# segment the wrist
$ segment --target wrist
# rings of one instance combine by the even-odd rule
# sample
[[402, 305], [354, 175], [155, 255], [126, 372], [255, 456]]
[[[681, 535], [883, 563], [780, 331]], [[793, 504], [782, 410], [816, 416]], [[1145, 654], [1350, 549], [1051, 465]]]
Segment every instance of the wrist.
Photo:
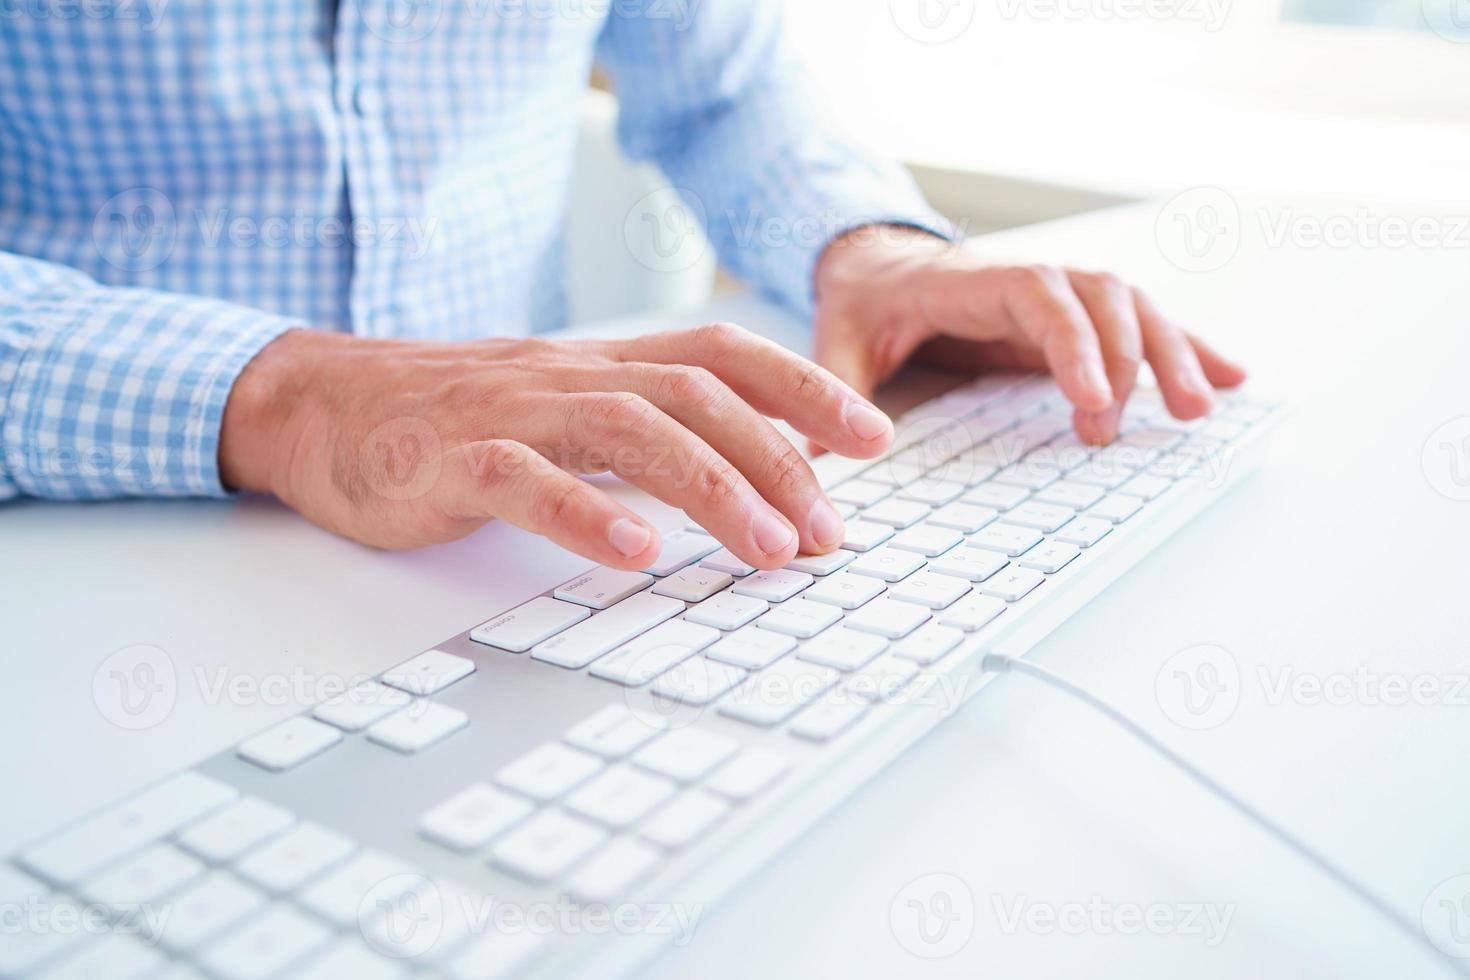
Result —
[[278, 486], [279, 457], [291, 441], [289, 435], [293, 413], [308, 386], [305, 377], [311, 361], [309, 349], [320, 335], [306, 329], [293, 329], [282, 334], [261, 349], [235, 380], [225, 405], [221, 427], [218, 461], [221, 481], [228, 489], [270, 493]]
[[816, 266], [814, 287], [817, 302], [870, 286], [890, 277], [894, 270], [918, 261], [926, 262], [954, 248], [954, 243], [917, 226], [880, 224], [860, 226], [832, 239], [819, 258]]

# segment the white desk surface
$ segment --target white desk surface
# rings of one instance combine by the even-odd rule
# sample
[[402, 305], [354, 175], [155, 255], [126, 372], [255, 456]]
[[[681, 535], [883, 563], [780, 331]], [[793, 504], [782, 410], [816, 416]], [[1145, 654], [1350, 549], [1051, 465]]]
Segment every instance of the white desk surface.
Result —
[[[1422, 447], [1442, 423], [1470, 415], [1465, 249], [1270, 249], [1250, 223], [1239, 256], [1221, 271], [1187, 275], [1168, 264], [1153, 241], [1154, 209], [1146, 205], [995, 236], [982, 245], [998, 254], [1111, 267], [1150, 287], [1164, 305], [1243, 359], [1296, 406], [1266, 466], [1044, 642], [1033, 654], [1125, 706], [1209, 770], [1366, 879], [1415, 917], [1438, 882], [1469, 871], [1469, 693], [1454, 687], [1470, 668], [1470, 505], [1436, 492], [1421, 463]], [[1018, 676], [990, 687], [702, 920], [693, 943], [651, 965], [657, 977], [1434, 976], [1434, 965], [1316, 874], [1091, 713]], [[505, 527], [490, 527], [465, 542], [412, 554], [379, 554], [320, 533], [270, 501], [0, 506], [0, 592], [7, 651], [0, 690], [1, 852], [69, 817], [230, 745], [297, 706], [212, 698], [221, 678], [259, 676], [300, 665], [319, 673], [376, 671], [570, 575], [585, 563]], [[143, 732], [119, 731], [96, 710], [92, 674], [111, 652], [141, 642], [164, 648], [178, 671], [178, 704], [163, 723]], [[1154, 697], [1156, 674], [1174, 652], [1203, 642], [1224, 645], [1240, 664], [1239, 706], [1228, 722], [1201, 732], [1173, 726]], [[953, 957], [934, 961], [909, 954], [890, 930], [890, 912], [907, 882], [934, 872], [964, 878], [975, 900], [970, 941]], [[1065, 912], [1076, 903], [1176, 911], [1201, 902], [1232, 915], [1222, 941], [1184, 932], [1127, 935], [1102, 923], [1064, 932], [1010, 925], [1016, 906]], [[1322, 678], [1359, 671], [1435, 684], [1442, 703], [1394, 707], [1359, 697], [1335, 705], [1272, 697], [1284, 670]], [[735, 298], [688, 320], [735, 319], [800, 343], [792, 324], [750, 299]], [[1470, 442], [1459, 458], [1431, 453], [1440, 483], [1470, 474]]]

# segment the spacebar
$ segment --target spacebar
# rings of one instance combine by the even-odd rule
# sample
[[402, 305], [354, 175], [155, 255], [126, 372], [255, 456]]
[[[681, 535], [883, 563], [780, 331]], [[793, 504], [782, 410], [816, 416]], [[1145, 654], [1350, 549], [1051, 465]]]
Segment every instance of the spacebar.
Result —
[[571, 669], [583, 668], [599, 657], [664, 621], [684, 611], [686, 605], [681, 601], [644, 592], [633, 596], [541, 643], [532, 650], [531, 658]]

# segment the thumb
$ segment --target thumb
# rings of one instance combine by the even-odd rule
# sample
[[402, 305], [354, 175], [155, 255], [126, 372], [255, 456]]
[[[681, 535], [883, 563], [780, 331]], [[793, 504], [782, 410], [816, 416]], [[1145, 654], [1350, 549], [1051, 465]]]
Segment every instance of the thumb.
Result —
[[[871, 403], [879, 381], [877, 365], [872, 351], [856, 340], [855, 332], [827, 329], [818, 326], [813, 352], [813, 361], [831, 372], [838, 378]], [[826, 448], [808, 439], [808, 448], [811, 455], [818, 456], [827, 452]]]

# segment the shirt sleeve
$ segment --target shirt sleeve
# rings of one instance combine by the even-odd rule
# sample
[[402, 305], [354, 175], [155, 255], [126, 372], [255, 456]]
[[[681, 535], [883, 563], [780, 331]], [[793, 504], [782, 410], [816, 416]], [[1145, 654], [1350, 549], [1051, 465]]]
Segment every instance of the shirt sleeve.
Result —
[[779, 6], [769, 0], [706, 0], [698, 5], [639, 0], [614, 5], [599, 45], [599, 59], [613, 79], [620, 101], [619, 139], [625, 151], [635, 159], [656, 161], [700, 219], [726, 268], [805, 319], [812, 312], [815, 263], [830, 241], [853, 229], [875, 224], [913, 225], [954, 241], [959, 231], [928, 206], [904, 167], [870, 154], [835, 130], [815, 91], [784, 42]]
[[224, 496], [218, 466], [219, 435], [225, 404], [235, 379], [259, 350], [286, 330], [306, 324], [219, 301], [143, 289], [104, 287], [75, 269], [0, 252], [0, 501], [24, 494], [59, 499], [91, 499], [128, 496]]

